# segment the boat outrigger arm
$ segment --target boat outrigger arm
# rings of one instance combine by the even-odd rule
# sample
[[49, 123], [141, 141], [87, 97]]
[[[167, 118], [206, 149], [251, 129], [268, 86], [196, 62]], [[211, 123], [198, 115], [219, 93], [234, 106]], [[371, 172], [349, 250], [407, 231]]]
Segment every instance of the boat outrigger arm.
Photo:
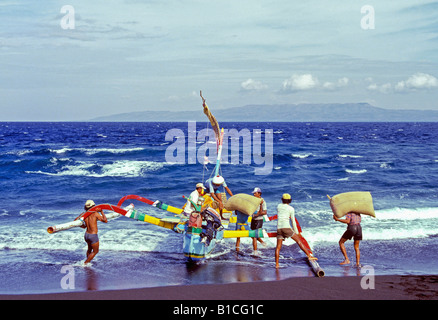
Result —
[[[121, 216], [122, 215], [128, 218], [144, 222], [174, 231], [178, 233], [188, 233], [186, 228], [187, 221], [179, 218], [158, 218], [139, 212], [131, 205], [124, 208], [119, 207], [127, 200], [137, 200], [148, 204], [153, 205], [155, 202], [143, 197], [135, 195], [129, 195], [120, 199], [118, 205], [104, 204], [100, 204], [83, 213], [74, 221], [48, 227], [47, 232], [51, 234], [61, 231], [83, 226], [84, 220], [87, 216], [94, 212], [99, 208], [103, 210], [112, 211], [106, 215], [108, 219], [113, 219]], [[276, 237], [276, 232], [267, 233], [264, 229], [257, 229], [255, 230], [221, 230], [220, 234], [220, 238], [245, 238], [243, 237], [259, 238]], [[319, 277], [324, 277], [324, 271], [315, 260], [309, 260], [309, 263], [315, 273]], [[297, 220], [297, 227], [299, 228], [300, 236], [302, 243], [311, 251], [309, 244], [301, 234], [301, 228]], [[196, 210], [200, 210], [200, 206], [195, 206]], [[200, 233], [202, 232], [202, 228], [198, 228]], [[200, 258], [205, 258], [205, 255], [201, 255]]]
[[[119, 200], [118, 205], [104, 204], [100, 204], [83, 213], [76, 219], [74, 221], [48, 227], [47, 232], [51, 234], [61, 231], [83, 226], [83, 222], [87, 217], [98, 209], [111, 211], [112, 212], [106, 215], [108, 219], [113, 219], [122, 216], [139, 221], [146, 222], [161, 227], [172, 230], [179, 233], [181, 229], [175, 228], [179, 225], [183, 225], [188, 221], [177, 218], [157, 218], [138, 211], [134, 210], [133, 206], [128, 206], [122, 209], [121, 205], [127, 200], [137, 200], [154, 206], [155, 202], [143, 197], [136, 195], [127, 195]], [[266, 237], [269, 235], [261, 229], [245, 231], [224, 230], [223, 238], [250, 237]], [[161, 206], [155, 206], [158, 208], [163, 209]], [[175, 209], [182, 210], [174, 207], [168, 206]]]

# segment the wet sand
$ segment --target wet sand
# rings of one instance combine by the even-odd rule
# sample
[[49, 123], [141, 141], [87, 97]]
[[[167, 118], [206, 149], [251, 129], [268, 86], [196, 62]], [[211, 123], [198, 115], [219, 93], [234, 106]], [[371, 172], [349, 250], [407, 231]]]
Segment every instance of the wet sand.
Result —
[[[225, 300], [255, 300], [438, 300], [438, 275], [410, 275], [406, 276], [394, 275], [374, 276], [374, 280], [360, 276], [312, 278], [313, 277], [293, 278], [277, 281], [261, 281], [242, 283], [175, 286], [158, 287], [135, 289], [53, 293], [54, 294], [20, 295], [0, 295], [1, 300], [115, 300]], [[362, 286], [368, 287], [366, 290]]]

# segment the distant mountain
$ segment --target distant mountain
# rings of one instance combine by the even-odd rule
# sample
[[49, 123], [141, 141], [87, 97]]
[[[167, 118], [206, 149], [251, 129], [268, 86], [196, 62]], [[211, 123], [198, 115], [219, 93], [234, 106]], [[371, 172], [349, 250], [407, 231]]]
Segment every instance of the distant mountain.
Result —
[[[351, 103], [341, 104], [296, 104], [274, 105], [250, 105], [225, 109], [211, 109], [215, 116], [220, 122], [434, 122], [438, 121], [438, 111], [430, 110], [399, 110], [387, 109], [375, 107], [367, 103]], [[90, 121], [106, 121], [111, 122], [116, 121], [125, 122], [180, 122], [193, 121], [204, 122], [208, 120], [200, 107], [199, 111], [148, 111], [124, 113], [90, 119]]]

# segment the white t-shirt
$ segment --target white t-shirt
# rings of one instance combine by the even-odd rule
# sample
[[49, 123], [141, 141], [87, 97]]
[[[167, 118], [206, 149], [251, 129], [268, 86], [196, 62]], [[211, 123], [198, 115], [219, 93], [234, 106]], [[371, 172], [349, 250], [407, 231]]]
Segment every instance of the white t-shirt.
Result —
[[294, 214], [295, 212], [294, 208], [288, 204], [287, 204], [282, 203], [277, 206], [277, 217], [278, 215], [277, 224], [277, 229], [286, 228], [291, 228], [290, 223], [290, 219], [292, 222], [292, 228], [295, 233], [299, 233], [296, 225], [295, 218]]
[[[186, 213], [188, 215], [195, 211], [193, 206], [191, 202], [188, 199], [186, 205], [184, 208], [184, 213]], [[199, 205], [198, 201], [199, 199], [199, 194], [197, 190], [195, 190], [190, 194], [189, 199], [191, 199], [195, 204]]]
[[[267, 211], [267, 209], [266, 200], [265, 202], [263, 198], [262, 197], [263, 201], [262, 206], [262, 210]], [[264, 218], [264, 216], [262, 215], [261, 216], [257, 216], [257, 217], [253, 219], [255, 220], [263, 220]], [[260, 205], [257, 210], [254, 213], [254, 215], [258, 213], [260, 208]]]

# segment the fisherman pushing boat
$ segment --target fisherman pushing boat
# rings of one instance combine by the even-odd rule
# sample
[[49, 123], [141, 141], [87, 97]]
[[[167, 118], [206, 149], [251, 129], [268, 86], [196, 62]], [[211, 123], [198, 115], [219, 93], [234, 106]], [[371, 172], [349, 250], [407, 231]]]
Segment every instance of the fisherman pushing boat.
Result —
[[[301, 250], [305, 253], [309, 260], [317, 260], [317, 258], [313, 256], [309, 248], [307, 248], [303, 242], [296, 224], [295, 217], [295, 210], [290, 204], [292, 200], [290, 194], [285, 193], [282, 197], [282, 203], [277, 206], [278, 217], [277, 224], [277, 244], [275, 252], [275, 258], [276, 268], [279, 268], [279, 257], [280, 251], [282, 247], [283, 242], [286, 238], [291, 237], [299, 246]], [[291, 221], [293, 227], [291, 228], [289, 221]]]

